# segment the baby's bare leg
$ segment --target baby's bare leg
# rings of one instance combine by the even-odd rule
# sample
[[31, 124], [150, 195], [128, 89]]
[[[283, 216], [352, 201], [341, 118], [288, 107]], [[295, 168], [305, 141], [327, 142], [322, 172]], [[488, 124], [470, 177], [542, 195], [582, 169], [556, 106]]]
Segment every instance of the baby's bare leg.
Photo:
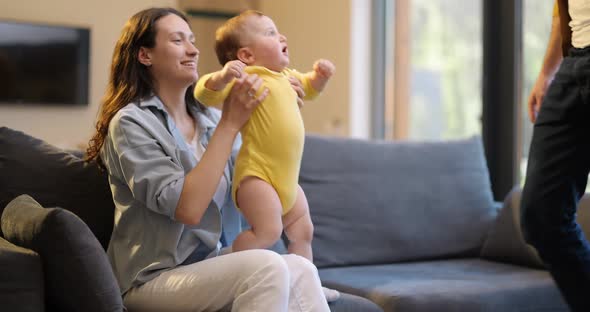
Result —
[[309, 212], [308, 202], [304, 193], [300, 186], [297, 186], [297, 195], [295, 203], [292, 209], [283, 217], [283, 221], [285, 232], [289, 240], [288, 252], [303, 256], [312, 262], [312, 252], [313, 226]]
[[[289, 240], [288, 252], [302, 256], [306, 258], [313, 263], [312, 248], [313, 230], [313, 224], [310, 216], [308, 203], [305, 194], [299, 185], [298, 187], [298, 192], [296, 201], [293, 207], [283, 218], [283, 223], [285, 228], [285, 232]], [[327, 301], [331, 302], [336, 300], [340, 297], [340, 293], [336, 290], [323, 287], [322, 288]]]
[[236, 195], [238, 206], [244, 215], [251, 227], [251, 229], [241, 232], [234, 241], [232, 247], [232, 251], [239, 251], [251, 249], [261, 249], [270, 247], [280, 238], [283, 227], [281, 218], [282, 212], [282, 206], [277, 193], [271, 185], [261, 179], [254, 177], [247, 177], [241, 182]]

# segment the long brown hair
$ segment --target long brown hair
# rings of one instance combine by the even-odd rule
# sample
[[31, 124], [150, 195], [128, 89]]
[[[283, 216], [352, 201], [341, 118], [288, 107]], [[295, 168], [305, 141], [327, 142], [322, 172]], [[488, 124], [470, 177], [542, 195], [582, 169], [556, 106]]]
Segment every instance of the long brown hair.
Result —
[[[114, 49], [107, 90], [101, 104], [97, 118], [96, 131], [89, 142], [85, 157], [87, 161], [97, 161], [100, 167], [104, 166], [99, 154], [108, 132], [109, 123], [117, 112], [129, 103], [136, 102], [148, 97], [154, 92], [154, 80], [147, 67], [139, 62], [138, 55], [141, 47], [152, 48], [156, 45], [156, 22], [161, 18], [170, 14], [174, 14], [180, 17], [188, 23], [188, 20], [184, 14], [172, 8], [149, 8], [137, 13], [128, 20]], [[203, 108], [193, 97], [194, 83], [185, 92], [185, 101], [187, 105], [194, 105]]]

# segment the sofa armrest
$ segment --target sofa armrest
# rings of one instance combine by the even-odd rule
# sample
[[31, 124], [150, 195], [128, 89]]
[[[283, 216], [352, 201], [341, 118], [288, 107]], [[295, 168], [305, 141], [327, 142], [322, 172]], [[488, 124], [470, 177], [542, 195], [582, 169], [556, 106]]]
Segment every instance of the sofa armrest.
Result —
[[525, 242], [520, 225], [520, 205], [521, 191], [520, 187], [514, 187], [506, 197], [495, 221], [488, 233], [480, 254], [481, 258], [509, 263], [537, 268], [545, 268], [535, 249]]
[[30, 250], [15, 245], [0, 237], [0, 277], [0, 306], [3, 310], [16, 312], [45, 311], [44, 302], [44, 286], [41, 260], [38, 254]]
[[106, 254], [98, 241], [84, 222], [70, 211], [60, 208], [45, 208], [28, 195], [22, 195], [11, 201], [4, 210], [1, 219], [1, 228], [8, 242], [32, 249], [40, 255], [43, 269], [43, 281], [45, 285], [46, 303], [52, 310], [61, 311], [116, 312], [123, 311], [121, 293]]

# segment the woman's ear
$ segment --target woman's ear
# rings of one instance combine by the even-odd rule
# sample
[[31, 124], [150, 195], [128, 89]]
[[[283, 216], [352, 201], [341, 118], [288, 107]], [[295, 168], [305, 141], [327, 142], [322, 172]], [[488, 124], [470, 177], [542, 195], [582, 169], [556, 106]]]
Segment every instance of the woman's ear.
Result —
[[138, 53], [138, 59], [140, 63], [148, 67], [150, 67], [152, 64], [151, 54], [149, 50], [147, 48], [143, 47], [141, 47]]
[[236, 56], [239, 60], [247, 65], [251, 65], [255, 62], [255, 58], [254, 55], [250, 49], [251, 48], [246, 47], [242, 47], [237, 51]]

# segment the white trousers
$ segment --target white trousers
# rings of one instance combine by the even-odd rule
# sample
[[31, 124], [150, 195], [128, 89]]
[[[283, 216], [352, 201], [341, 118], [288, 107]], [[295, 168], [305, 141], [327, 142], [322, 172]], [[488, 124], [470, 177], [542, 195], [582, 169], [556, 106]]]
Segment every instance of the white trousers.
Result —
[[197, 311], [268, 312], [319, 312], [330, 311], [324, 296], [316, 267], [307, 259], [293, 254], [282, 255], [266, 250], [246, 250], [208, 259], [189, 265], [181, 266], [163, 273], [154, 279], [127, 292], [123, 302], [130, 312], [189, 312]]

